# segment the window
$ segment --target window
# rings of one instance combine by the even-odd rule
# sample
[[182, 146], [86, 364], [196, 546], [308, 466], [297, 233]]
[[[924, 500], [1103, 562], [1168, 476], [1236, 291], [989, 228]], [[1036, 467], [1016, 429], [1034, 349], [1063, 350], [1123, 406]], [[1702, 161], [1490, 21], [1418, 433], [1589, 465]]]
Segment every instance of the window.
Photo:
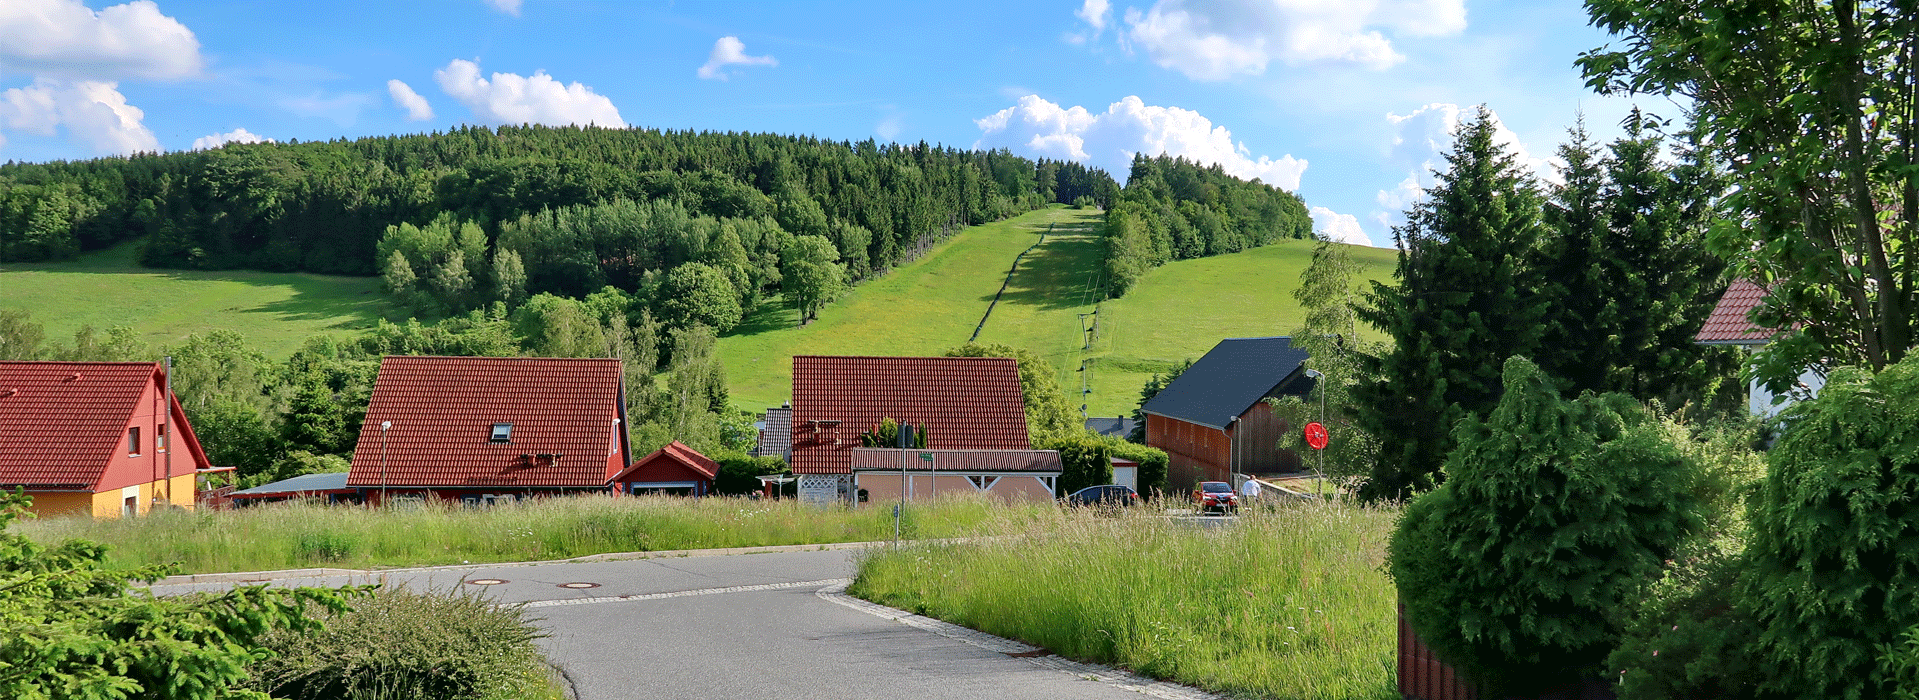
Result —
[[129, 428], [128, 435], [128, 450], [129, 456], [138, 456], [140, 453], [140, 428], [136, 426]]
[[494, 423], [492, 427], [490, 443], [501, 444], [510, 443], [513, 424], [509, 423]]
[[163, 423], [156, 426], [156, 452], [164, 452], [167, 450], [168, 428], [167, 424]]

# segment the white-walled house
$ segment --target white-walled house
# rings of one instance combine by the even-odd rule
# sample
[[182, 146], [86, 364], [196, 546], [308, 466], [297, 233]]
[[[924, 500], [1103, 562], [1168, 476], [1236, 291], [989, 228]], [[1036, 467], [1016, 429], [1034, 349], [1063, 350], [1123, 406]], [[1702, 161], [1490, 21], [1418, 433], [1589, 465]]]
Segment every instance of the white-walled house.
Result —
[[[1696, 336], [1694, 342], [1705, 345], [1729, 345], [1742, 347], [1750, 353], [1768, 344], [1779, 330], [1759, 327], [1750, 320], [1750, 313], [1766, 297], [1766, 290], [1748, 280], [1735, 280], [1723, 294], [1710, 316]], [[1776, 395], [1757, 381], [1749, 381], [1749, 412], [1755, 416], [1770, 417], [1779, 413], [1792, 401], [1792, 396], [1776, 405]], [[1801, 373], [1798, 381], [1808, 396], [1816, 395], [1825, 382], [1824, 368], [1810, 367]]]

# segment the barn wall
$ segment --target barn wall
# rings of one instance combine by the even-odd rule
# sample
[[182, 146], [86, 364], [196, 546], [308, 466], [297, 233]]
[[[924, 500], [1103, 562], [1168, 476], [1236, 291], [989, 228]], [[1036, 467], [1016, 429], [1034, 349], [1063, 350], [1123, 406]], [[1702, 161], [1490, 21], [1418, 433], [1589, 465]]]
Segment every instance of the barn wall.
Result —
[[1302, 470], [1299, 456], [1292, 450], [1279, 448], [1279, 442], [1296, 428], [1274, 412], [1273, 408], [1264, 402], [1255, 402], [1230, 429], [1235, 445], [1234, 471], [1238, 473], [1266, 475], [1298, 472]]
[[1169, 457], [1168, 490], [1175, 493], [1189, 490], [1200, 481], [1230, 481], [1232, 457], [1232, 445], [1228, 435], [1220, 430], [1153, 414], [1147, 414], [1147, 444], [1167, 452]]

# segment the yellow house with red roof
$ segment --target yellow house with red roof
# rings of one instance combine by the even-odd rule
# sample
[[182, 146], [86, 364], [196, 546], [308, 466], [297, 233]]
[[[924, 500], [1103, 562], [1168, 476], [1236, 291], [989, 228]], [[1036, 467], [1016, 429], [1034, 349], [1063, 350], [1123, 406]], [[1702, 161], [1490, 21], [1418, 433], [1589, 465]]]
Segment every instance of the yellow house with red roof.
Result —
[[138, 515], [169, 504], [189, 508], [195, 505], [197, 476], [212, 469], [177, 400], [168, 388], [165, 366], [158, 363], [0, 361], [0, 488], [23, 488], [34, 500], [30, 510], [41, 515], [88, 515], [105, 518]]

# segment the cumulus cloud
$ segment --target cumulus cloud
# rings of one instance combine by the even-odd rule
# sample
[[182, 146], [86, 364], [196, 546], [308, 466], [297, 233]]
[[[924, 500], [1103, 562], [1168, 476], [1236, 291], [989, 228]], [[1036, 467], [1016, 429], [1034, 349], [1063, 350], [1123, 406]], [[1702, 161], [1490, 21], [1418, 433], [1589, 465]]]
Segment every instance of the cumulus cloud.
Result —
[[487, 4], [491, 6], [498, 11], [518, 18], [521, 14], [522, 0], [486, 0]]
[[[1435, 181], [1434, 172], [1447, 168], [1444, 155], [1452, 149], [1455, 132], [1463, 120], [1471, 118], [1473, 108], [1449, 103], [1431, 103], [1404, 115], [1390, 113], [1385, 116], [1395, 131], [1388, 148], [1388, 163], [1406, 170], [1408, 176], [1392, 188], [1376, 192], [1376, 201], [1384, 210], [1374, 212], [1373, 218], [1389, 227], [1403, 222], [1403, 212], [1413, 205]], [[1514, 154], [1518, 163], [1546, 182], [1558, 184], [1561, 180], [1556, 157], [1535, 157], [1517, 135], [1504, 125], [1494, 113], [1494, 140], [1508, 152]]]
[[1128, 96], [1097, 114], [1078, 106], [1067, 108], [1033, 95], [1020, 98], [1018, 104], [975, 121], [983, 134], [974, 149], [1006, 148], [1023, 154], [1075, 161], [1104, 169], [1121, 179], [1127, 175], [1133, 154], [1181, 156], [1196, 162], [1220, 165], [1227, 173], [1247, 179], [1256, 178], [1283, 189], [1296, 190], [1308, 162], [1285, 154], [1277, 160], [1264, 155], [1255, 159], [1243, 143], [1235, 143], [1230, 132], [1195, 111], [1175, 107], [1149, 106], [1136, 96]]
[[730, 76], [726, 70], [727, 66], [751, 66], [756, 65], [777, 66], [778, 62], [773, 56], [750, 56], [745, 53], [744, 45], [736, 36], [724, 36], [716, 41], [710, 53], [709, 60], [695, 72], [700, 78], [726, 81]]
[[51, 137], [63, 128], [70, 139], [84, 143], [101, 155], [159, 151], [160, 147], [153, 133], [142, 124], [144, 113], [138, 108], [128, 104], [114, 82], [94, 81], [69, 82], [50, 78], [37, 78], [31, 86], [9, 89], [0, 94], [0, 125]]
[[141, 0], [94, 11], [78, 0], [9, 0], [0, 3], [0, 66], [42, 76], [70, 79], [119, 80], [133, 78], [170, 80], [196, 76], [204, 64], [195, 35], [176, 19], [161, 14], [154, 1]]
[[1075, 11], [1075, 15], [1088, 26], [1088, 31], [1081, 33], [1072, 33], [1065, 36], [1067, 42], [1078, 45], [1091, 40], [1097, 40], [1111, 22], [1112, 7], [1109, 0], [1084, 0], [1082, 7]]
[[198, 138], [192, 144], [191, 150], [205, 150], [216, 149], [230, 143], [248, 144], [265, 142], [272, 143], [274, 139], [268, 139], [252, 133], [243, 128], [238, 128], [233, 131], [223, 134], [214, 134]]
[[[1464, 0], [1381, 0], [1373, 2], [1302, 2], [1295, 0], [1233, 0], [1203, 5], [1182, 0], [1158, 0], [1146, 10], [1130, 7], [1124, 13], [1125, 28], [1118, 32], [1123, 47], [1144, 49], [1153, 62], [1197, 80], [1214, 81], [1263, 73], [1274, 60], [1290, 65], [1313, 64], [1348, 64], [1379, 70], [1405, 60], [1394, 48], [1388, 34], [1411, 36], [1445, 35], [1459, 32], [1467, 26]], [[1092, 13], [1093, 1], [1076, 12], [1094, 38], [1108, 23], [1106, 12]]]
[[444, 68], [435, 72], [435, 80], [444, 92], [466, 106], [483, 122], [511, 124], [530, 123], [550, 125], [588, 124], [623, 129], [626, 125], [610, 100], [578, 82], [563, 84], [542, 71], [536, 71], [532, 78], [510, 73], [494, 73], [488, 78], [483, 78], [477, 63], [456, 58]]
[[1315, 206], [1308, 211], [1314, 222], [1314, 229], [1317, 234], [1329, 240], [1356, 245], [1373, 246], [1373, 241], [1364, 233], [1355, 215], [1340, 214], [1328, 208]]
[[394, 104], [406, 110], [409, 121], [422, 121], [432, 119], [434, 115], [430, 105], [427, 101], [404, 82], [397, 79], [388, 80], [388, 90]]

